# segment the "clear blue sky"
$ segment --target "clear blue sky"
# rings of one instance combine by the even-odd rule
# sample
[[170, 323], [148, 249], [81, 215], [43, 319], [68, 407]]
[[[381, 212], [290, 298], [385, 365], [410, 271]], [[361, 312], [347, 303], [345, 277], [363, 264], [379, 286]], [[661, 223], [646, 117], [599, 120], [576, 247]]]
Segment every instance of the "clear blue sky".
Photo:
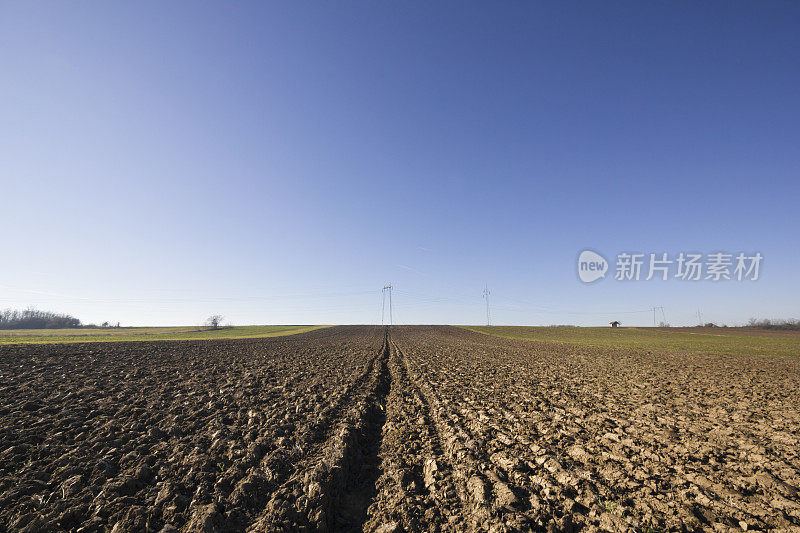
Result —
[[[493, 322], [508, 324], [602, 324], [616, 318], [629, 325], [652, 323], [648, 307], [662, 305], [671, 324], [694, 324], [698, 307], [705, 319], [734, 325], [753, 317], [799, 317], [800, 107], [800, 4], [789, 2], [706, 2], [546, 3], [544, 2], [203, 2], [6, 2], [0, 5], [0, 307], [35, 307], [71, 313], [86, 321], [120, 320], [124, 325], [193, 324], [219, 312], [233, 323], [373, 323], [380, 318], [381, 286], [393, 282], [396, 320], [405, 323], [480, 323], [485, 319], [481, 289], [490, 284]], [[612, 277], [586, 286], [577, 279], [576, 258], [587, 247], [612, 260], [618, 252], [760, 252], [765, 258], [756, 282], [615, 281]]]

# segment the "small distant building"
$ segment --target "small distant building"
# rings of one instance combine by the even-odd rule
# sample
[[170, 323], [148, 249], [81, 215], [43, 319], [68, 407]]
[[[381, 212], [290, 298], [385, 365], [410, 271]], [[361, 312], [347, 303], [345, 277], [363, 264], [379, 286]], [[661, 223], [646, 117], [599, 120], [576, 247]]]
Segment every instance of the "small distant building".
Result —
[[621, 324], [621, 322], [617, 321], [613, 321], [609, 323], [612, 328], [616, 328], [620, 326]]

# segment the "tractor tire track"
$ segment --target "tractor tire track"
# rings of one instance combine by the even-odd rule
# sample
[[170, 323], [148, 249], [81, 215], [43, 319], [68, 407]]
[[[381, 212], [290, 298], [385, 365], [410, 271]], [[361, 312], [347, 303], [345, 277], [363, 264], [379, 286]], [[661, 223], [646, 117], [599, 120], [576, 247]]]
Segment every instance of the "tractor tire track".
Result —
[[381, 448], [381, 477], [377, 480], [376, 498], [370, 507], [364, 531], [464, 531], [460, 502], [450, 472], [449, 462], [444, 458], [441, 445], [424, 398], [408, 375], [402, 353], [390, 338], [389, 368], [392, 376], [392, 389], [386, 401], [387, 417]]
[[389, 345], [386, 329], [382, 349], [370, 362], [368, 371], [356, 381], [363, 385], [360, 390], [355, 386], [356, 393], [352, 401], [338, 405], [331, 411], [343, 413], [335, 425], [330, 424], [329, 437], [314, 447], [314, 452], [304, 459], [293, 475], [274, 491], [261, 516], [249, 527], [247, 531], [294, 531], [302, 529], [320, 531], [361, 531], [366, 518], [366, 511], [375, 494], [375, 482], [379, 475], [379, 452], [383, 426], [385, 422], [385, 402], [392, 385], [391, 375], [388, 369]]

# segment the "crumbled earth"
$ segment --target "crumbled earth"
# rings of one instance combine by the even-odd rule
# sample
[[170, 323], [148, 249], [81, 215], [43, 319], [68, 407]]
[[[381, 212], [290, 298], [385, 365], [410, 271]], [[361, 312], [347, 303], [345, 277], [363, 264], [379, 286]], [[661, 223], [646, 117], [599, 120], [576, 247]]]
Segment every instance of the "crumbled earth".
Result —
[[679, 354], [502, 339], [452, 327], [395, 327], [341, 326], [285, 337], [258, 339], [8, 346], [0, 347], [0, 531], [383, 531], [726, 531], [763, 530], [800, 531], [800, 361], [776, 358]]

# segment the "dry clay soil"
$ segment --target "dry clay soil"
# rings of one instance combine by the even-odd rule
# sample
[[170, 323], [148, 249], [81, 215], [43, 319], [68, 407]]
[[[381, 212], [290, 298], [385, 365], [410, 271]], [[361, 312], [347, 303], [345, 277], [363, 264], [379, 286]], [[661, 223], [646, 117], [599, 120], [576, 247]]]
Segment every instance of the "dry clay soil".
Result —
[[500, 339], [453, 327], [373, 327], [343, 326], [287, 337], [235, 340], [3, 346], [0, 354], [0, 531], [405, 531], [683, 531], [800, 530], [800, 445], [800, 364], [797, 360], [665, 353]]

